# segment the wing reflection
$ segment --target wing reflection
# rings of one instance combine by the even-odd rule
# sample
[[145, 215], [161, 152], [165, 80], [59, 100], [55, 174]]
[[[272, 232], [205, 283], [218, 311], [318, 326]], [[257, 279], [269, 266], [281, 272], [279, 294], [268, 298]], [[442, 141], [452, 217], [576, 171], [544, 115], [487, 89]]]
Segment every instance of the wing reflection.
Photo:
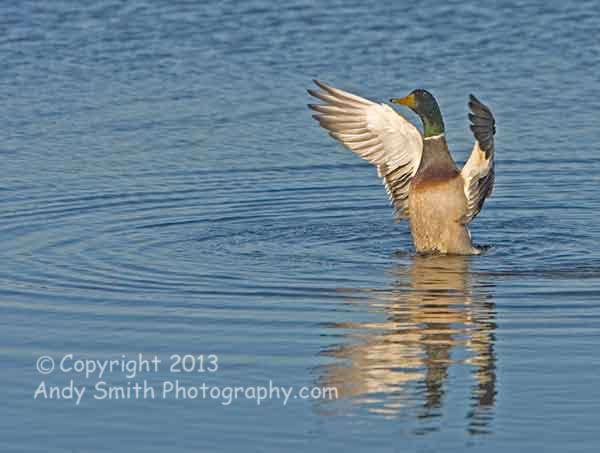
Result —
[[[395, 282], [388, 290], [368, 291], [367, 303], [374, 312], [384, 312], [387, 318], [382, 322], [340, 323], [333, 326], [343, 334], [344, 342], [327, 350], [326, 355], [340, 359], [322, 369], [319, 380], [321, 385], [337, 386], [339, 399], [347, 399], [370, 410], [390, 416], [413, 412], [419, 420], [439, 416], [449, 385], [458, 385], [465, 381], [471, 381], [471, 407], [467, 410], [468, 428], [471, 433], [486, 432], [495, 400], [496, 385], [494, 340], [494, 306], [489, 289], [490, 285], [474, 276], [469, 269], [470, 258], [459, 256], [415, 256], [408, 267], [400, 267], [391, 271]], [[457, 369], [457, 377], [449, 379], [449, 372], [454, 365]], [[467, 369], [471, 374], [463, 372], [461, 377], [460, 369]], [[465, 380], [464, 375], [472, 377]]]

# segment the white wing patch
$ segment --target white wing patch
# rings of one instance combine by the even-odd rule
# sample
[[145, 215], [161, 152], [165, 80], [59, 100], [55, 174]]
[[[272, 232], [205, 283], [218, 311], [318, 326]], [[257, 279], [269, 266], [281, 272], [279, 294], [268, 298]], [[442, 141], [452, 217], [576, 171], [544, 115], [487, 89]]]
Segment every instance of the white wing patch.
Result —
[[417, 170], [421, 159], [423, 144], [422, 136], [417, 128], [386, 104], [379, 104], [344, 91], [329, 86], [318, 81], [314, 81], [323, 91], [308, 90], [309, 94], [325, 102], [325, 104], [309, 104], [310, 108], [318, 112], [314, 117], [329, 133], [334, 138], [361, 157], [377, 167], [378, 173], [383, 180], [388, 194], [394, 206], [398, 218], [409, 217], [408, 196], [410, 182]]

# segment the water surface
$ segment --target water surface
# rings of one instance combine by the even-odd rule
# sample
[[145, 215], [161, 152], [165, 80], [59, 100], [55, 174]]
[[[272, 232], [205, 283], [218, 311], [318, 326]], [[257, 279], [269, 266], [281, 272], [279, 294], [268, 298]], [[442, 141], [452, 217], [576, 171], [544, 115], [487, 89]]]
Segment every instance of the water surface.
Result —
[[[459, 2], [384, 5], [378, 2], [333, 2], [327, 6], [301, 0], [276, 5], [260, 0], [245, 2], [132, 2], [5, 2], [0, 20], [3, 177], [0, 184], [0, 354], [4, 403], [0, 415], [0, 450], [9, 452], [118, 451], [461, 451], [596, 451], [598, 443], [600, 348], [600, 190], [600, 52], [596, 40], [600, 21], [595, 2], [503, 2], [491, 8]], [[309, 116], [307, 89], [313, 77], [379, 101], [402, 96], [417, 86], [431, 90], [442, 105], [450, 146], [458, 163], [465, 160], [472, 145], [465, 104], [471, 91], [492, 108], [498, 122], [496, 191], [472, 226], [474, 242], [492, 246], [485, 255], [474, 257], [415, 257], [406, 223], [396, 224], [375, 170], [332, 141]], [[91, 388], [99, 378], [57, 372], [45, 377], [35, 370], [36, 359], [44, 354], [59, 359], [67, 353], [90, 359], [133, 357], [139, 352], [167, 360], [171, 354], [217, 354], [218, 372], [174, 375], [165, 367], [132, 380], [117, 372], [106, 379], [120, 386], [146, 377], [153, 385], [176, 377], [182, 384], [228, 386], [276, 385], [338, 388], [339, 398], [281, 401], [178, 400], [45, 400], [32, 398], [41, 381], [64, 386], [72, 379]]]

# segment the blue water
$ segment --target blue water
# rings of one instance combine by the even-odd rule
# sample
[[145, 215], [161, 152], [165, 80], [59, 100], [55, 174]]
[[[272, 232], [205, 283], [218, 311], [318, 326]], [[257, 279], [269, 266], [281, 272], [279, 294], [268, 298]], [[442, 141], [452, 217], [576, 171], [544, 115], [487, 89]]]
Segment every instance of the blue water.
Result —
[[[318, 2], [295, 0], [280, 5], [262, 0], [239, 2], [128, 1], [66, 2], [6, 1], [0, 13], [1, 102], [0, 259], [0, 452], [331, 451], [504, 451], [596, 452], [599, 444], [600, 377], [600, 80], [599, 14], [596, 2], [503, 2], [488, 8], [477, 2]], [[448, 141], [457, 161], [463, 162], [472, 146], [465, 103], [471, 91], [492, 108], [497, 119], [495, 192], [471, 227], [475, 243], [493, 246], [483, 257], [415, 257], [406, 223], [396, 224], [375, 170], [329, 138], [312, 119], [306, 105], [312, 77], [378, 101], [401, 96], [420, 86], [436, 95], [445, 117]], [[337, 389], [338, 399], [251, 400], [149, 398], [93, 399], [92, 390], [99, 380], [122, 387], [146, 380], [154, 387], [176, 379], [184, 386], [207, 384], [220, 388], [275, 385]], [[45, 376], [35, 369], [40, 356], [94, 360], [133, 359], [139, 354], [162, 359], [161, 367], [129, 378], [119, 369], [102, 377], [59, 370]], [[217, 371], [173, 373], [170, 355], [218, 356]], [[63, 389], [73, 381], [89, 393], [81, 400], [33, 397], [42, 382]]]

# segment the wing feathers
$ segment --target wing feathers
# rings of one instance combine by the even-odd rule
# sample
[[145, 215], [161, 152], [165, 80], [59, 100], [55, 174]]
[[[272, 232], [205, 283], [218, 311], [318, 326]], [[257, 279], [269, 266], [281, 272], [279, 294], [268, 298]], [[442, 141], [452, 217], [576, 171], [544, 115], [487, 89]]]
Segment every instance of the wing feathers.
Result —
[[373, 102], [363, 98], [341, 90], [335, 88], [327, 85], [315, 79], [313, 82], [322, 89], [336, 97], [338, 99], [344, 99], [353, 102], [357, 104], [362, 104], [366, 106], [377, 105]]
[[394, 110], [385, 104], [379, 104], [315, 80], [315, 84], [324, 91], [308, 90], [310, 95], [324, 102], [324, 104], [308, 104], [309, 108], [317, 112], [313, 117], [319, 122], [320, 126], [328, 130], [330, 135], [362, 158], [377, 166], [379, 176], [383, 178], [388, 194], [395, 207], [398, 217], [408, 216], [408, 188], [412, 177], [418, 168], [422, 152], [422, 136], [416, 128]]
[[492, 194], [495, 178], [494, 148], [495, 120], [491, 110], [474, 96], [470, 95], [468, 104], [471, 111], [469, 115], [471, 123], [470, 127], [476, 139], [476, 143], [468, 160], [460, 173], [465, 182], [464, 190], [467, 201], [467, 212], [461, 221], [466, 224], [472, 221], [480, 212], [485, 201]]
[[478, 100], [472, 93], [469, 97], [469, 101], [468, 105], [472, 112], [469, 114], [469, 118], [472, 123], [470, 127], [476, 139], [479, 143], [482, 150], [486, 153], [486, 157], [490, 157], [491, 153], [493, 152], [495, 128], [495, 120], [489, 108]]

